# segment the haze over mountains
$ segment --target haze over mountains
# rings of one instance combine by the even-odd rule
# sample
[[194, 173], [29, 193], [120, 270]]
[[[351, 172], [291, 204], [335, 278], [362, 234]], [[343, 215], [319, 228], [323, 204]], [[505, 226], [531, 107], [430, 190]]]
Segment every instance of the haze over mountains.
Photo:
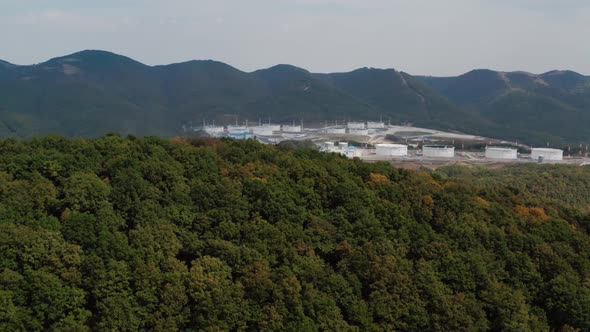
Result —
[[110, 132], [125, 134], [178, 136], [182, 123], [199, 123], [204, 119], [218, 123], [232, 123], [238, 115], [241, 120], [255, 121], [272, 117], [273, 122], [305, 121], [319, 123], [328, 120], [344, 119], [375, 120], [381, 116], [394, 122], [407, 121], [419, 126], [458, 131], [540, 144], [548, 141], [556, 144], [589, 142], [590, 138], [590, 78], [570, 71], [554, 71], [539, 75], [520, 72], [506, 73], [487, 70], [475, 70], [460, 76], [443, 78], [416, 76], [390, 69], [363, 68], [348, 73], [316, 74], [290, 65], [281, 65], [248, 73], [216, 61], [193, 61], [161, 66], [148, 66], [126, 57], [103, 51], [84, 51], [31, 66], [18, 66], [0, 60], [0, 136], [26, 137], [57, 132], [69, 136], [95, 136]]

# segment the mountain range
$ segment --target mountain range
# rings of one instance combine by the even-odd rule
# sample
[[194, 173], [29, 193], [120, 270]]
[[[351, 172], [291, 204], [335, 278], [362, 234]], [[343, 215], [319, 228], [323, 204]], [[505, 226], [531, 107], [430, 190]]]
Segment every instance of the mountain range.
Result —
[[170, 136], [179, 135], [183, 124], [200, 124], [204, 119], [218, 123], [233, 123], [235, 119], [255, 121], [271, 117], [274, 122], [303, 121], [316, 124], [336, 120], [364, 120], [391, 119], [393, 123], [410, 122], [418, 126], [457, 131], [538, 144], [549, 142], [556, 144], [588, 142], [590, 138], [590, 78], [571, 71], [554, 71], [539, 75], [522, 72], [499, 72], [488, 70], [475, 70], [457, 77], [415, 76], [392, 69], [363, 68], [347, 73], [316, 74], [290, 65], [280, 65], [248, 73], [217, 61], [195, 61], [159, 66], [148, 66], [130, 58], [103, 51], [83, 51], [34, 65], [20, 66], [0, 60], [0, 137], [26, 137], [56, 133], [68, 136], [96, 136], [111, 132], [125, 134]]

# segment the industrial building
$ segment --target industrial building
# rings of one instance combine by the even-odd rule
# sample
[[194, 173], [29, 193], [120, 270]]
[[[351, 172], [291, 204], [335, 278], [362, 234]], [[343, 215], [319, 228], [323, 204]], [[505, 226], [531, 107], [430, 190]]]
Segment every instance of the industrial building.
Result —
[[485, 157], [491, 159], [501, 159], [516, 160], [518, 157], [517, 150], [513, 148], [499, 147], [486, 147], [485, 153]]
[[357, 148], [353, 146], [350, 146], [348, 142], [338, 142], [337, 146], [335, 142], [333, 142], [324, 142], [320, 147], [320, 151], [327, 152], [338, 153], [342, 155], [346, 156], [350, 158], [358, 157], [362, 156], [362, 150]]
[[364, 122], [348, 122], [347, 127], [347, 128], [352, 129], [365, 129], [366, 127]]
[[333, 142], [325, 142], [320, 146], [320, 150], [325, 151], [330, 151], [335, 148], [335, 143]]
[[376, 154], [379, 156], [394, 156], [398, 157], [407, 156], [408, 154], [408, 147], [407, 145], [397, 144], [377, 144], [376, 147]]
[[253, 138], [253, 134], [248, 131], [244, 131], [246, 132], [229, 132], [227, 135], [227, 137], [235, 139], [246, 139]]
[[451, 146], [437, 145], [425, 145], [422, 150], [423, 154], [424, 157], [445, 158], [453, 158], [455, 155], [455, 148]]
[[563, 150], [558, 149], [546, 148], [533, 148], [531, 153], [531, 157], [533, 160], [544, 161], [562, 161], [563, 159]]
[[227, 129], [227, 137], [237, 139], [245, 139], [252, 138], [252, 134], [249, 129], [245, 126], [241, 126], [237, 125], [235, 126], [228, 126]]

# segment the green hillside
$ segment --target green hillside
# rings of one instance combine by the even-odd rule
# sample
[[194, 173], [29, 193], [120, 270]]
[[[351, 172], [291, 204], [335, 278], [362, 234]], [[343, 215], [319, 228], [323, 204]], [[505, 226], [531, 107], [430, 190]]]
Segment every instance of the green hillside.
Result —
[[200, 124], [204, 120], [221, 124], [272, 118], [276, 122], [288, 123], [302, 120], [309, 124], [320, 124], [327, 120], [364, 120], [391, 119], [394, 123], [407, 122], [420, 126], [522, 141], [533, 144], [573, 144], [589, 142], [590, 136], [590, 79], [574, 72], [555, 71], [540, 75], [519, 72], [501, 73], [488, 70], [475, 70], [459, 77], [417, 77], [391, 69], [360, 69], [347, 73], [317, 74], [289, 65], [281, 65], [248, 73], [216, 61], [195, 61], [159, 66], [148, 66], [126, 57], [103, 51], [83, 51], [30, 66], [18, 66], [0, 61], [0, 137], [27, 137], [57, 133], [72, 136], [92, 137], [114, 132], [125, 134], [171, 136], [180, 135], [182, 126], [189, 123]]
[[[383, 112], [390, 110], [395, 110], [395, 112], [387, 112], [389, 117], [393, 114], [392, 122], [414, 122], [420, 124], [424, 124], [435, 122], [427, 101], [420, 91], [417, 90], [411, 83], [406, 80], [409, 76], [391, 69], [385, 70], [364, 68], [348, 73], [340, 73], [321, 75], [317, 75], [335, 87], [370, 104], [377, 106]], [[435, 104], [435, 112], [442, 108], [448, 107], [448, 105], [441, 105]]]
[[514, 138], [526, 142], [540, 144], [547, 142], [555, 144], [580, 143], [589, 142], [590, 132], [590, 78], [570, 71], [554, 71], [539, 75], [521, 72], [504, 73], [487, 70], [476, 70], [457, 77], [419, 77], [420, 80], [464, 109], [495, 124], [497, 136]]
[[28, 140], [0, 139], [0, 331], [489, 331], [590, 331], [590, 208], [588, 200], [590, 169], [577, 167], [530, 165], [496, 171], [453, 167], [437, 172], [420, 172], [397, 169], [385, 163], [370, 164], [308, 149], [291, 149], [285, 146], [266, 146], [253, 141], [164, 139], [111, 135], [95, 139], [68, 139], [57, 136]]

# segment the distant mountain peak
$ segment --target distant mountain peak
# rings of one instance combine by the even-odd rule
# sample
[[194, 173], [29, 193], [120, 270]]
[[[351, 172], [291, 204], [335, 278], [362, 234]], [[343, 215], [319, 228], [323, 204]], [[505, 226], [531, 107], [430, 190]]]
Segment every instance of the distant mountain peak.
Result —
[[554, 70], [540, 75], [543, 79], [551, 84], [551, 85], [567, 91], [576, 91], [580, 89], [587, 89], [590, 84], [590, 78], [576, 72], [568, 70]]
[[499, 72], [494, 70], [483, 68], [477, 68], [479, 69], [474, 69], [460, 76], [473, 75], [477, 75], [486, 74], [493, 75], [498, 73]]
[[307, 70], [293, 65], [285, 64], [279, 64], [269, 68], [261, 70], [260, 71], [284, 72], [294, 72], [309, 73]]
[[223, 62], [218, 61], [209, 59], [205, 60], [192, 60], [165, 65], [160, 65], [155, 67], [171, 67], [190, 68], [188, 67], [195, 68], [200, 68], [223, 69], [229, 69], [239, 71], [238, 69], [230, 65]]
[[88, 49], [90, 50], [83, 50], [72, 54], [65, 57], [78, 57], [82, 58], [97, 57], [106, 57], [121, 58], [130, 59], [128, 57], [114, 53], [109, 51], [99, 50], [92, 50]]
[[72, 54], [60, 57], [54, 58], [46, 62], [46, 64], [64, 63], [68, 63], [72, 64], [76, 63], [94, 66], [110, 66], [114, 65], [137, 66], [141, 66], [145, 67], [146, 65], [128, 57], [107, 51], [97, 50], [84, 50]]
[[370, 73], [375, 73], [392, 72], [396, 72], [398, 71], [393, 68], [383, 68], [367, 67], [363, 67], [352, 71], [352, 73], [359, 73], [363, 72]]
[[523, 75], [531, 77], [538, 77], [539, 75], [525, 71], [522, 71], [518, 70], [520, 71], [506, 72], [507, 73], [512, 74], [516, 74]]
[[573, 73], [578, 74], [574, 72], [569, 70], [553, 70], [545, 73], [542, 75], [561, 75], [571, 73]]
[[574, 71], [568, 70], [553, 70], [540, 75], [541, 76], [547, 77], [554, 76], [566, 76], [577, 77], [581, 78], [585, 77], [585, 76], [581, 74]]

